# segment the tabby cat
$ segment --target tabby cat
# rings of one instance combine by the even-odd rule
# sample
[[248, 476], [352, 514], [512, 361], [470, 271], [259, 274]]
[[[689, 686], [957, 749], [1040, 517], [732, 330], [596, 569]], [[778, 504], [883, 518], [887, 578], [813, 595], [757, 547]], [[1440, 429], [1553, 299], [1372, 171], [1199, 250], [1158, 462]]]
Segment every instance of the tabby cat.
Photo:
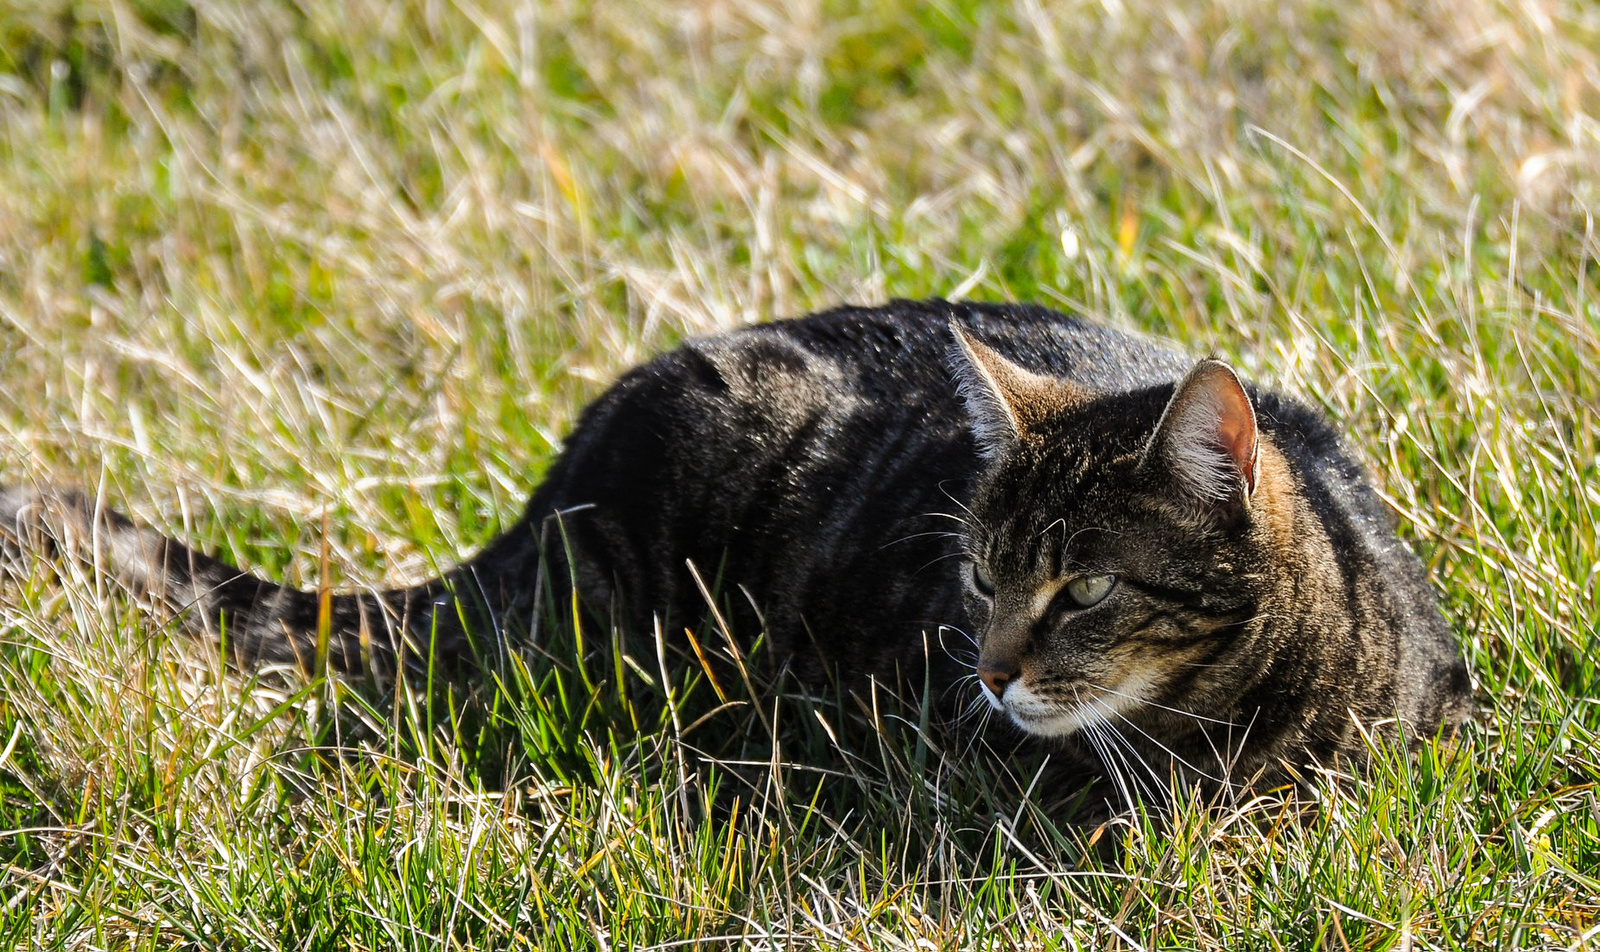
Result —
[[19, 488], [0, 491], [0, 526], [11, 550], [82, 550], [91, 537], [121, 582], [169, 605], [198, 633], [222, 631], [238, 664], [310, 663], [325, 627], [327, 664], [340, 672], [385, 672], [427, 659], [468, 669], [484, 633], [514, 649], [547, 599], [577, 596], [638, 639], [700, 623], [712, 588], [733, 632], [766, 638], [801, 676], [932, 684], [935, 703], [957, 704], [975, 691], [1014, 725], [1125, 776], [1136, 756], [1145, 776], [1235, 784], [1361, 755], [1364, 732], [1402, 724], [1413, 739], [1454, 727], [1467, 715], [1471, 687], [1462, 657], [1416, 559], [1396, 537], [1392, 517], [1324, 417], [1291, 398], [1245, 384], [1222, 361], [1191, 362], [1152, 342], [1038, 307], [898, 301], [877, 309], [848, 307], [687, 343], [627, 373], [586, 411], [520, 520], [468, 563], [418, 587], [318, 596], [251, 576], [72, 494]]

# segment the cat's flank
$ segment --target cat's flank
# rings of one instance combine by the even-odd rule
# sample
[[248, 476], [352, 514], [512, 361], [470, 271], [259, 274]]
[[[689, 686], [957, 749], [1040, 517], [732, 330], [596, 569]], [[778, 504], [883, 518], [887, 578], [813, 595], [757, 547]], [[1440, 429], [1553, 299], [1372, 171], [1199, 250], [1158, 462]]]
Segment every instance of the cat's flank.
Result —
[[[1244, 383], [1219, 360], [1191, 361], [1148, 341], [1040, 308], [925, 301], [840, 309], [688, 343], [629, 372], [587, 409], [520, 520], [469, 562], [419, 587], [333, 595], [326, 661], [336, 670], [385, 672], [426, 658], [471, 675], [468, 645], [524, 639], [541, 603], [575, 579], [581, 601], [641, 640], [697, 624], [707, 613], [702, 585], [714, 585], [733, 632], [751, 641], [761, 633], [802, 677], [831, 672], [921, 686], [929, 675], [934, 702], [957, 706], [977, 693], [1014, 725], [1124, 775], [1135, 753], [1149, 775], [1236, 783], [1361, 754], [1368, 730], [1428, 737], [1466, 717], [1471, 691], [1465, 664], [1417, 559], [1396, 537], [1392, 517], [1326, 420], [1299, 401]], [[123, 583], [167, 603], [197, 633], [222, 631], [238, 664], [309, 663], [317, 652], [320, 596], [263, 581], [95, 506], [83, 495], [15, 487], [0, 492], [0, 532], [15, 550], [97, 553]]]

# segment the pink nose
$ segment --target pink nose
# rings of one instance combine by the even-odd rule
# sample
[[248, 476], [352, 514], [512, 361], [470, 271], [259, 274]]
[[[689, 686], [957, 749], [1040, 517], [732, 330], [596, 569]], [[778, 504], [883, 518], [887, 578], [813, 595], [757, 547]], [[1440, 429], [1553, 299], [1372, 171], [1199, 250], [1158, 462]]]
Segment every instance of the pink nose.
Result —
[[997, 700], [1002, 697], [1008, 684], [1016, 678], [1020, 672], [1015, 664], [1007, 662], [998, 663], [981, 663], [977, 669], [977, 674], [979, 678]]

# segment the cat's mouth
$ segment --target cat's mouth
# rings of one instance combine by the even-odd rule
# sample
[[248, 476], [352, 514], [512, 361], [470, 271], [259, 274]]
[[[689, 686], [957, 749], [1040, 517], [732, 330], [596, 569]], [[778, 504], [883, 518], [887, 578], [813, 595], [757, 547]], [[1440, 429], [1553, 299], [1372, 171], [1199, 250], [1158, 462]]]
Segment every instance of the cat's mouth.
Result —
[[1118, 725], [1126, 720], [1124, 712], [1139, 705], [1133, 692], [1113, 691], [1082, 682], [1055, 687], [1047, 697], [1021, 683], [1011, 685], [1000, 699], [990, 701], [1025, 732], [1036, 736], [1062, 738], [1102, 724]]

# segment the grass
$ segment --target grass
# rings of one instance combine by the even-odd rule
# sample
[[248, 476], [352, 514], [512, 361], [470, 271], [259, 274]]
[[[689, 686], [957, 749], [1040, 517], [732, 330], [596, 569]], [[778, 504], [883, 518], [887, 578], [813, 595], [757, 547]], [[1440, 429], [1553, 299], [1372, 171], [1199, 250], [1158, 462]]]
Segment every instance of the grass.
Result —
[[915, 701], [868, 705], [718, 684], [646, 658], [583, 657], [567, 637], [472, 700], [414, 685], [391, 705], [343, 685], [239, 677], [82, 571], [0, 583], [0, 942], [19, 948], [828, 948], [1575, 949], [1600, 944], [1600, 766], [1596, 587], [1600, 574], [1600, 241], [1600, 13], [1584, 2], [1250, 0], [664, 2], [0, 0], [0, 481], [87, 484], [141, 519], [294, 584], [362, 585], [424, 577], [483, 543], [515, 515], [582, 404], [625, 368], [683, 338], [836, 303], [930, 294], [1043, 301], [1218, 353], [1320, 404], [1347, 429], [1430, 564], [1475, 673], [1482, 715], [1456, 749], [1381, 760], [1370, 776], [1313, 790], [1314, 812], [1273, 796], [1221, 816], [1190, 805], [1090, 832], [1059, 821], [1073, 795], [1035, 755], [973, 755], [919, 731]]

